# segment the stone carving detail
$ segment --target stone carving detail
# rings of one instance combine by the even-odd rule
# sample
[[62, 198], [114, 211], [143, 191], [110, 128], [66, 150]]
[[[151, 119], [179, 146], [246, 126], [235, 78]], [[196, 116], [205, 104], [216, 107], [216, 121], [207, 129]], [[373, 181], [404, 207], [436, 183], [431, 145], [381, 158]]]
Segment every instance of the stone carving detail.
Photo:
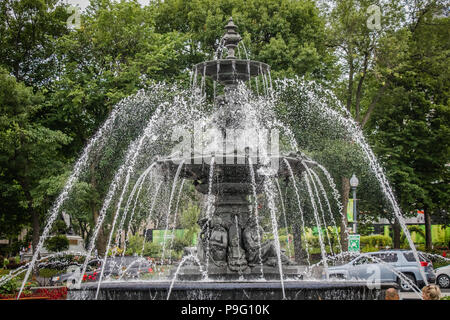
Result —
[[[275, 244], [273, 240], [266, 240], [265, 242], [261, 242], [261, 249], [259, 246], [259, 237], [262, 238], [264, 233], [261, 227], [258, 234], [258, 227], [256, 221], [254, 217], [250, 217], [245, 228], [243, 232], [243, 237], [244, 247], [246, 251], [246, 258], [249, 265], [253, 267], [262, 263], [263, 265], [276, 266], [278, 260], [276, 248]], [[281, 264], [291, 264], [291, 262], [285, 254], [281, 253]]]
[[[228, 256], [228, 265], [231, 271], [244, 271], [247, 267], [247, 262], [245, 258], [245, 252], [242, 246], [241, 239], [242, 238], [241, 233], [241, 229], [239, 226], [238, 222], [234, 223], [231, 222], [231, 226], [230, 226], [228, 235], [231, 242], [229, 247]], [[238, 215], [234, 215], [235, 219], [234, 220], [238, 219]]]
[[227, 262], [226, 260], [228, 244], [228, 234], [226, 229], [223, 224], [221, 217], [215, 217], [212, 222], [212, 226], [210, 236], [210, 244], [209, 242], [210, 250], [210, 259], [215, 265], [220, 266], [226, 266]]
[[[202, 229], [200, 235], [200, 239], [202, 256], [208, 258], [216, 267], [227, 267], [232, 271], [243, 271], [249, 267], [254, 267], [262, 264], [265, 265], [275, 267], [278, 261], [277, 252], [274, 240], [267, 240], [261, 243], [261, 247], [259, 246], [258, 235], [258, 227], [254, 217], [249, 217], [244, 227], [242, 228], [238, 218], [247, 217], [247, 212], [241, 212], [241, 217], [236, 213], [236, 209], [234, 214], [224, 214], [222, 211], [223, 217], [214, 215], [209, 222], [207, 218], [200, 219], [199, 224]], [[288, 257], [281, 252], [281, 260], [282, 264], [292, 264]], [[264, 232], [261, 227], [259, 231], [259, 237], [263, 237]]]

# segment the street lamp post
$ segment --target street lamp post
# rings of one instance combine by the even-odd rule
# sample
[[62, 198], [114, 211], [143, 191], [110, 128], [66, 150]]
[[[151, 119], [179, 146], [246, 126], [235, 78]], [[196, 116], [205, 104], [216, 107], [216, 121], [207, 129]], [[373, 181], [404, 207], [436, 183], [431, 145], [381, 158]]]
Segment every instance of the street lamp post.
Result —
[[353, 226], [353, 233], [357, 234], [357, 219], [356, 200], [356, 188], [358, 187], [359, 183], [359, 181], [355, 175], [356, 174], [353, 174], [350, 180], [350, 183], [351, 189], [353, 192], [353, 212], [354, 218], [353, 216], [354, 221]]

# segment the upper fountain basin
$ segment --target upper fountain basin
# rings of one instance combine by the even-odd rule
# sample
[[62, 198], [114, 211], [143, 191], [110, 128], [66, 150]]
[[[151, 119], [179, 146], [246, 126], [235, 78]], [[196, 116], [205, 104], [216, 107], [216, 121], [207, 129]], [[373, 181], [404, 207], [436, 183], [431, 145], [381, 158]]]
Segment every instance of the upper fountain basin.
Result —
[[232, 85], [236, 84], [240, 81], [248, 81], [252, 77], [258, 76], [263, 74], [267, 74], [270, 70], [270, 66], [262, 62], [250, 60], [232, 59], [219, 59], [217, 60], [205, 61], [194, 66], [194, 72], [202, 76], [207, 76], [224, 85]]

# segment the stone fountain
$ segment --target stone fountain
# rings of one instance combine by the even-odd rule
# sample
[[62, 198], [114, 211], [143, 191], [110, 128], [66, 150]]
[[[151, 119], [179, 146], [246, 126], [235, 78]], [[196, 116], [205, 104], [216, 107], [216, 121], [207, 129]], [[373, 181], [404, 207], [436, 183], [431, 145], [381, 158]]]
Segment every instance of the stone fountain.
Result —
[[[279, 279], [280, 273], [277, 263], [279, 257], [283, 265], [283, 274], [289, 277], [297, 277], [305, 268], [293, 264], [282, 252], [278, 258], [274, 241], [268, 240], [261, 243], [262, 233], [248, 197], [253, 194], [253, 186], [257, 193], [263, 192], [264, 174], [258, 174], [258, 169], [263, 166], [264, 159], [257, 156], [263, 152], [254, 145], [237, 145], [227, 143], [227, 133], [246, 129], [243, 105], [235, 98], [238, 83], [248, 81], [253, 77], [260, 76], [268, 73], [271, 69], [267, 64], [257, 61], [239, 59], [235, 58], [235, 49], [242, 40], [231, 17], [225, 28], [226, 32], [222, 39], [228, 54], [226, 58], [203, 62], [194, 66], [194, 72], [211, 78], [224, 86], [224, 95], [216, 97], [217, 115], [214, 121], [221, 134], [220, 140], [223, 145], [219, 153], [198, 155], [184, 159], [180, 174], [180, 178], [193, 180], [197, 191], [207, 196], [210, 191], [215, 199], [213, 213], [208, 217], [201, 219], [199, 223], [201, 230], [197, 255], [204, 265], [208, 262], [208, 277], [212, 279], [252, 279], [264, 277], [266, 279]], [[268, 153], [266, 162], [277, 165], [270, 175], [277, 177], [288, 177], [289, 172], [283, 159], [287, 159], [295, 172], [301, 174], [304, 170], [300, 155], [292, 154], [288, 157]], [[198, 265], [181, 269], [177, 275], [181, 279], [197, 280], [201, 278]], [[165, 159], [160, 161], [160, 165], [166, 173], [173, 176], [180, 165], [180, 160]], [[212, 168], [210, 159], [214, 156], [214, 168]], [[254, 154], [253, 163], [250, 157], [251, 150]], [[254, 174], [254, 187], [252, 183], [252, 170]], [[210, 172], [214, 173], [210, 184]]]
[[303, 281], [306, 266], [297, 265], [288, 258], [274, 240], [265, 240], [263, 231], [259, 224], [256, 201], [252, 202], [261, 193], [267, 193], [267, 178], [289, 178], [293, 173], [300, 175], [313, 165], [305, 156], [298, 154], [280, 155], [275, 149], [261, 150], [260, 146], [251, 143], [237, 146], [229, 143], [229, 133], [246, 129], [245, 104], [238, 99], [240, 83], [249, 81], [255, 77], [268, 77], [271, 66], [261, 62], [237, 58], [235, 52], [241, 39], [236, 26], [231, 18], [225, 28], [226, 32], [221, 41], [226, 49], [227, 57], [199, 63], [193, 67], [195, 76], [207, 77], [223, 86], [223, 95], [215, 97], [214, 105], [217, 109], [212, 121], [220, 136], [215, 139], [221, 147], [212, 150], [206, 147], [197, 152], [158, 159], [158, 165], [165, 176], [192, 180], [197, 191], [208, 198], [207, 215], [198, 221], [201, 230], [197, 248], [187, 249], [185, 258], [178, 267], [174, 268], [169, 281], [104, 282], [99, 286], [95, 283], [85, 283], [81, 288], [70, 290], [69, 299], [89, 299], [98, 289], [98, 299], [286, 299], [371, 299], [383, 298], [384, 289], [396, 284], [382, 284], [375, 288], [368, 288], [365, 282], [353, 281], [338, 282], [334, 281]]

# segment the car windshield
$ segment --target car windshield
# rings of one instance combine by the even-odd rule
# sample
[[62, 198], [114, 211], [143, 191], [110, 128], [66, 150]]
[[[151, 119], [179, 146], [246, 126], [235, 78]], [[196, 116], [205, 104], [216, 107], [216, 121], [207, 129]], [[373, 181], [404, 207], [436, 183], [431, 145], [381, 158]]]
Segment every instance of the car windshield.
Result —
[[397, 254], [392, 252], [387, 252], [389, 253], [374, 253], [370, 254], [367, 256], [362, 256], [354, 260], [353, 264], [355, 265], [368, 264], [373, 264], [380, 263], [380, 260], [387, 263], [393, 263], [398, 261], [398, 256]]
[[398, 257], [396, 253], [390, 252], [386, 252], [388, 253], [383, 253], [375, 254], [371, 255], [383, 261], [384, 262], [391, 263], [396, 262], [398, 261]]
[[[408, 252], [404, 252], [403, 254], [405, 258], [408, 262], [415, 262], [416, 260], [412, 251]], [[419, 253], [418, 252], [419, 259], [422, 261], [426, 261], [430, 262], [430, 260], [426, 258], [423, 254]]]
[[365, 264], [372, 263], [370, 259], [366, 256], [361, 256], [363, 257], [358, 258], [355, 260], [354, 260], [353, 264], [356, 265], [360, 265]]

